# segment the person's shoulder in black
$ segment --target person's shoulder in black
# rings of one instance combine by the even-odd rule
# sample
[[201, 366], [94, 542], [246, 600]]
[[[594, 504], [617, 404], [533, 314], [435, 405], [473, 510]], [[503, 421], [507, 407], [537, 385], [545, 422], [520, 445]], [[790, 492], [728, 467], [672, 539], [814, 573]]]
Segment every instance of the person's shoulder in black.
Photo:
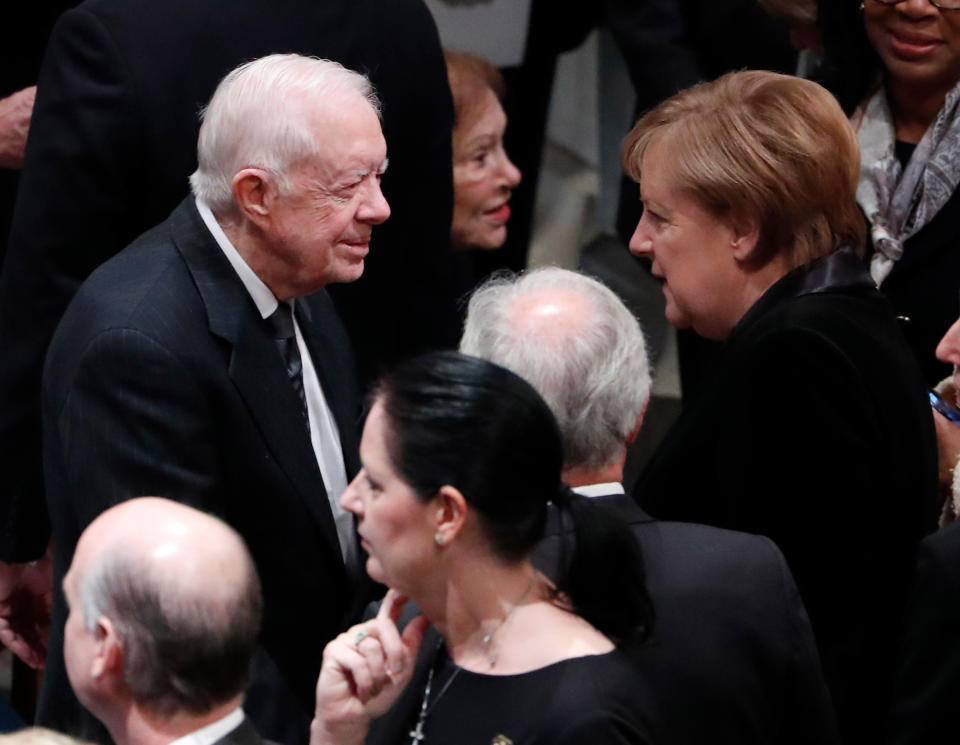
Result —
[[960, 697], [960, 523], [953, 523], [920, 542], [914, 586], [907, 609], [902, 657], [890, 725], [890, 742], [895, 745], [917, 745], [943, 742], [946, 734], [956, 728], [956, 705]]

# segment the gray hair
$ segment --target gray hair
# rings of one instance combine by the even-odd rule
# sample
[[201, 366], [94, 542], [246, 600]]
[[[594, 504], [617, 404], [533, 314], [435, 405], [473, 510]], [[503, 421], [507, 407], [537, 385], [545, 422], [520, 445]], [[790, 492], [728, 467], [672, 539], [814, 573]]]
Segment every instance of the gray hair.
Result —
[[[557, 418], [564, 441], [565, 465], [597, 468], [612, 462], [622, 451], [627, 438], [635, 427], [650, 394], [651, 376], [643, 333], [635, 317], [609, 288], [589, 276], [563, 269], [548, 266], [519, 275], [506, 274], [493, 277], [476, 290], [470, 299], [460, 351], [494, 361], [524, 378], [537, 389]], [[582, 298], [589, 312], [574, 324], [542, 324], [532, 333], [525, 328], [517, 308], [519, 302], [541, 293], [554, 291], [574, 294]]]
[[79, 581], [79, 597], [84, 625], [93, 633], [100, 618], [107, 617], [117, 630], [124, 652], [124, 677], [136, 700], [165, 716], [181, 710], [201, 714], [245, 691], [262, 615], [262, 594], [254, 563], [239, 536], [226, 525], [242, 549], [229, 555], [235, 563], [239, 557], [239, 582], [225, 582], [215, 589], [186, 582], [179, 575], [157, 571], [155, 565], [145, 561], [142, 552], [129, 543], [115, 545], [94, 558]]
[[202, 122], [198, 140], [198, 169], [189, 177], [193, 193], [216, 211], [229, 211], [233, 208], [232, 181], [235, 174], [246, 167], [259, 167], [271, 173], [284, 191], [290, 189], [286, 172], [293, 163], [317, 156], [317, 135], [310, 127], [309, 115], [319, 106], [335, 107], [344, 95], [355, 94], [362, 96], [379, 116], [380, 104], [369, 78], [336, 62], [293, 54], [274, 54], [241, 65], [232, 71], [220, 82], [209, 103], [201, 113]]

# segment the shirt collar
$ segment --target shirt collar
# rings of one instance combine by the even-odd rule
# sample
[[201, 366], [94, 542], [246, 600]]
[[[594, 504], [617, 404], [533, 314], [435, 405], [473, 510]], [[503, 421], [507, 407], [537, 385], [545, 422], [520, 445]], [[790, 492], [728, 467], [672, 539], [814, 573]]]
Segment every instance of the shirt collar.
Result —
[[626, 494], [624, 488], [621, 482], [606, 482], [574, 487], [571, 490], [583, 496], [590, 497], [620, 495]]
[[239, 726], [243, 722], [244, 716], [242, 708], [238, 706], [232, 712], [221, 718], [170, 743], [170, 745], [212, 745]]
[[256, 305], [262, 318], [267, 318], [277, 309], [279, 302], [267, 285], [261, 280], [245, 261], [231, 242], [221, 227], [209, 206], [199, 198], [195, 198], [196, 204], [199, 213], [204, 223], [240, 279]]

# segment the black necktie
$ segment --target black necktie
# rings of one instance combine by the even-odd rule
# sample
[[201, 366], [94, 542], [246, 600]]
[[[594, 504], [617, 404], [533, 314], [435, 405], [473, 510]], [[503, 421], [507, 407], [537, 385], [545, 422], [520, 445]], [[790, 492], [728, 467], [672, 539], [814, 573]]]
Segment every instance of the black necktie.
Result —
[[295, 334], [292, 305], [288, 303], [280, 302], [275, 312], [266, 319], [286, 367], [287, 375], [299, 399], [304, 420], [309, 432], [309, 423], [302, 376], [302, 365]]

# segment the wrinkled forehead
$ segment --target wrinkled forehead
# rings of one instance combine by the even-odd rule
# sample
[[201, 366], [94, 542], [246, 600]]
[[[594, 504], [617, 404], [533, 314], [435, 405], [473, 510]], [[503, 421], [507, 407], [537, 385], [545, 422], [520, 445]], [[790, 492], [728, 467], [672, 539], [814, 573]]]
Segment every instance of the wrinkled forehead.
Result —
[[387, 149], [379, 118], [373, 108], [363, 99], [359, 98], [350, 105], [332, 111], [325, 107], [308, 120], [315, 139], [314, 157], [298, 166], [334, 178], [350, 174], [360, 174], [385, 171], [387, 163]]

